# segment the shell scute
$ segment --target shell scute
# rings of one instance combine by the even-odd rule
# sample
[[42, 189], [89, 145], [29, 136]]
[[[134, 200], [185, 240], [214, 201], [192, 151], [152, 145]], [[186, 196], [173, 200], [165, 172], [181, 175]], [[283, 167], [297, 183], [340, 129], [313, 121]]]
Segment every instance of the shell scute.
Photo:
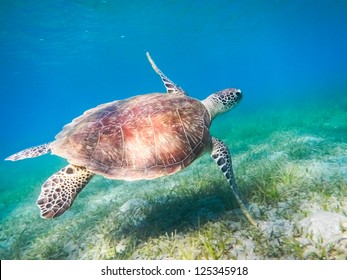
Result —
[[174, 173], [184, 168], [197, 158], [205, 150], [211, 139], [209, 132], [210, 120], [206, 109], [200, 101], [186, 96], [159, 94], [151, 94], [138, 96], [121, 101], [117, 101], [102, 105], [88, 111], [82, 116], [76, 119], [70, 124], [64, 127], [63, 131], [57, 135], [56, 140], [52, 145], [53, 153], [65, 157], [72, 164], [84, 166], [91, 171], [109, 178], [129, 180], [150, 179]]

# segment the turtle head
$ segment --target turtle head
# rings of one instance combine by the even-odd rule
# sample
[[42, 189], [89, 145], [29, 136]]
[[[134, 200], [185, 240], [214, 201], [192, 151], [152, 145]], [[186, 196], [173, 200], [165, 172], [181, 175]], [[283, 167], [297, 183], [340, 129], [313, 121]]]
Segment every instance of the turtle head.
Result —
[[240, 102], [242, 98], [242, 94], [240, 89], [230, 88], [228, 88], [212, 94], [204, 100], [202, 102], [205, 106], [206, 108], [209, 112], [212, 120], [219, 114], [225, 113], [233, 108]]

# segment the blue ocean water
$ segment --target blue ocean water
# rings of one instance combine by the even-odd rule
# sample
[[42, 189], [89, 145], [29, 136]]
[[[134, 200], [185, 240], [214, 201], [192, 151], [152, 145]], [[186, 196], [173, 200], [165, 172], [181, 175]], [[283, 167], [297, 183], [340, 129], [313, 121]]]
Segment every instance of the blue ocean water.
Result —
[[[61, 128], [86, 110], [103, 103], [145, 93], [165, 91], [161, 81], [151, 68], [145, 54], [147, 50], [164, 73], [188, 92], [190, 96], [201, 99], [216, 91], [229, 87], [236, 87], [242, 89], [244, 97], [234, 114], [239, 118], [246, 116], [261, 108], [275, 110], [302, 103], [302, 108], [323, 99], [338, 104], [346, 98], [347, 88], [347, 2], [335, 0], [300, 1], [212, 0], [171, 1], [65, 0], [0, 0], [0, 99], [1, 113], [0, 160], [24, 148], [52, 141]], [[13, 163], [0, 161], [1, 182], [0, 189], [3, 197], [18, 195], [17, 202], [27, 197], [38, 195], [40, 183], [66, 163], [63, 159], [46, 156], [39, 159]], [[7, 205], [5, 198], [0, 204], [4, 218], [16, 205]], [[37, 182], [36, 189], [27, 188], [24, 193], [20, 184], [32, 186], [31, 182]]]
[[1, 2], [0, 42], [1, 112], [2, 117], [1, 128], [1, 158], [24, 147], [50, 141], [63, 125], [86, 110], [102, 103], [138, 94], [165, 90], [148, 63], [144, 52], [149, 51], [159, 66], [168, 76], [196, 98], [204, 98], [211, 93], [227, 87], [237, 87], [243, 90], [244, 98], [239, 109], [260, 106], [266, 103], [315, 98], [320, 95], [330, 98], [338, 98], [347, 87], [347, 38], [346, 3], [342, 1], [232, 1], [111, 1], [102, 0], [82, 1], [65, 1], [61, 0], [43, 1], [6, 0]]

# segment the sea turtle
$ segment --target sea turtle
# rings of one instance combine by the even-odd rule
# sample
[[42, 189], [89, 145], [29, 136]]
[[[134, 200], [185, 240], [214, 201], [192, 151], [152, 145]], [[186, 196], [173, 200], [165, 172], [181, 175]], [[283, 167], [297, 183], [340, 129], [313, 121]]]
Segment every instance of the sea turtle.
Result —
[[210, 152], [212, 157], [226, 178], [243, 212], [249, 221], [255, 226], [255, 223], [244, 205], [237, 192], [232, 167], [231, 157], [227, 146], [220, 140], [210, 135], [209, 129], [212, 121], [217, 115], [228, 111], [237, 105], [243, 96], [239, 89], [231, 88], [225, 89], [213, 94], [201, 101], [188, 96], [184, 90], [165, 76], [147, 52], [147, 57], [154, 70], [161, 78], [168, 93], [153, 93], [141, 95], [100, 105], [85, 112], [82, 116], [78, 117], [64, 127], [62, 131], [56, 136], [55, 141], [26, 149], [5, 159], [13, 161], [40, 156], [49, 152], [67, 159], [70, 164], [51, 176], [43, 185], [37, 204], [41, 211], [41, 218], [54, 218], [63, 214], [72, 204], [77, 195], [96, 174], [112, 179], [130, 180], [151, 179], [176, 173], [189, 165], [205, 152]]

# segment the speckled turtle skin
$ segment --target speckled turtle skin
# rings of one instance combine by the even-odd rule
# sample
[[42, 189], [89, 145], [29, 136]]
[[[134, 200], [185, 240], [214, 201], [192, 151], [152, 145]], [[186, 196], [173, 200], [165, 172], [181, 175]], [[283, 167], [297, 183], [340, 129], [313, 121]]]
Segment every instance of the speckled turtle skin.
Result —
[[65, 126], [61, 133], [56, 136], [56, 140], [50, 145], [52, 153], [65, 158], [72, 164], [85, 167], [90, 171], [111, 179], [134, 180], [151, 179], [175, 173], [189, 165], [203, 153], [211, 144], [211, 137], [209, 131], [211, 120], [205, 106], [200, 101], [185, 95], [152, 93], [104, 104], [88, 111]]

